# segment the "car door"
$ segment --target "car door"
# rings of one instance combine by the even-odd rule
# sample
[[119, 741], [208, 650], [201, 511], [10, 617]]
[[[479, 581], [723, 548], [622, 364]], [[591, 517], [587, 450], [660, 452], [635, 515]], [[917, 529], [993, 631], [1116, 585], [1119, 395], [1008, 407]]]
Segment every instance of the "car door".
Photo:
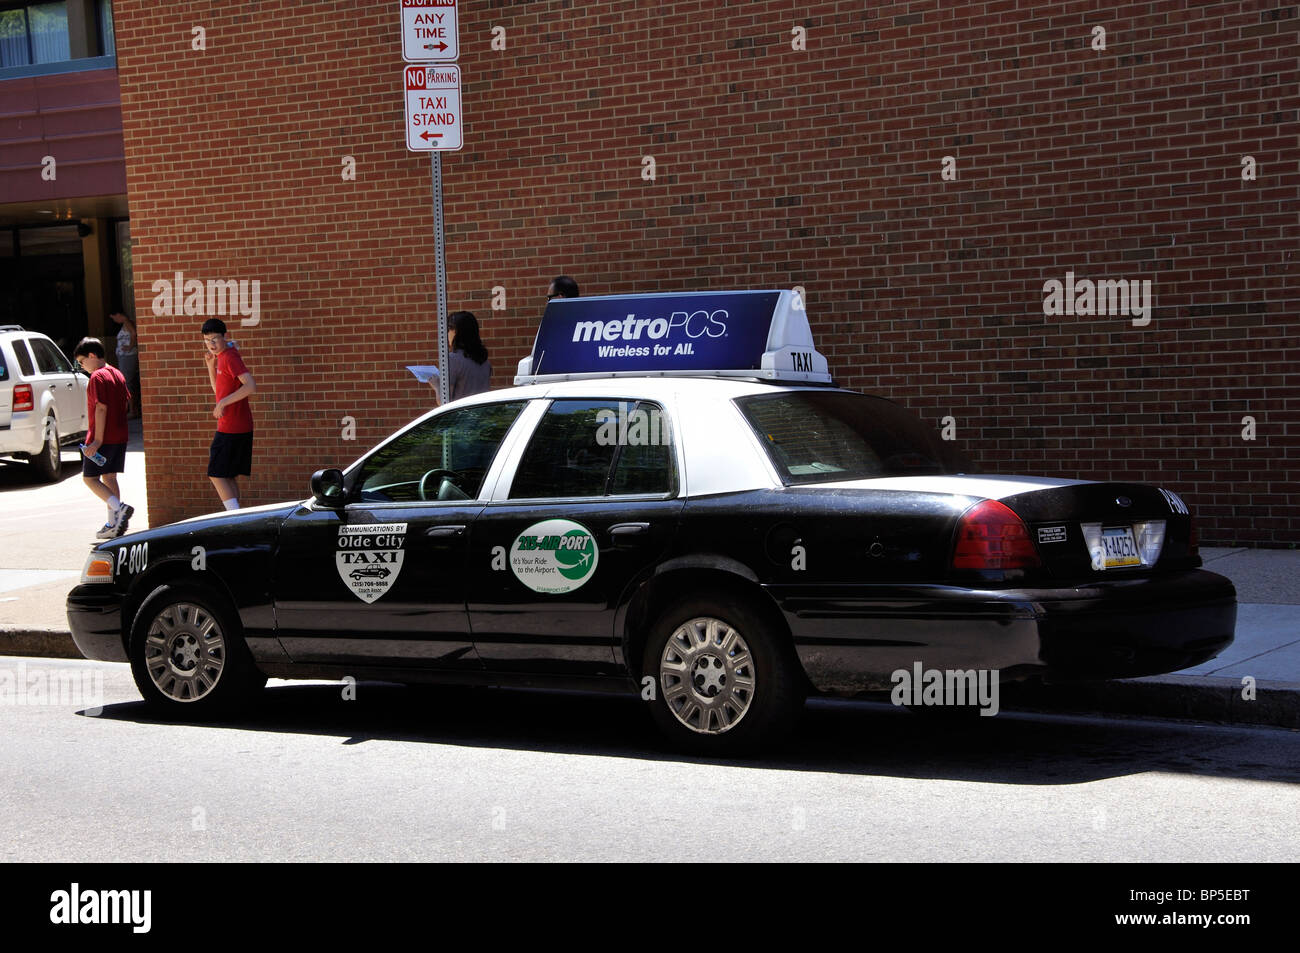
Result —
[[554, 399], [472, 529], [469, 559], [476, 568], [470, 577], [469, 612], [476, 649], [491, 670], [579, 675], [608, 675], [620, 672], [614, 619], [625, 593], [646, 576], [670, 544], [683, 503], [678, 497], [677, 456], [664, 410], [658, 404], [616, 399]]
[[348, 472], [348, 503], [339, 509], [308, 503], [284, 521], [276, 557], [274, 586], [277, 630], [281, 644], [294, 661], [368, 666], [406, 666], [458, 670], [482, 668], [472, 643], [465, 605], [469, 530], [484, 505], [478, 499], [493, 461], [526, 401], [516, 400], [450, 410], [415, 424], [380, 447]]
[[37, 375], [31, 382], [34, 390], [38, 388], [47, 389], [54, 399], [59, 419], [60, 438], [87, 430], [86, 414], [85, 385], [77, 383], [79, 379], [71, 363], [53, 343], [42, 337], [31, 337], [29, 341], [36, 364]]

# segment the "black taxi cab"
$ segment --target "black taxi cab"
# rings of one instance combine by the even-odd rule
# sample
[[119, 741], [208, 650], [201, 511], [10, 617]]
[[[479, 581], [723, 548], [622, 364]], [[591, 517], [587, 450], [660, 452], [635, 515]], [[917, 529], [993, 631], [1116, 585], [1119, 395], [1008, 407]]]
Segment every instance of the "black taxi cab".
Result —
[[1146, 485], [972, 472], [953, 443], [894, 402], [834, 387], [797, 296], [785, 290], [559, 299], [550, 303], [513, 387], [462, 399], [424, 415], [345, 468], [316, 471], [307, 500], [208, 515], [122, 537], [97, 546], [67, 604], [73, 637], [86, 658], [129, 662], [145, 700], [179, 717], [222, 711], [249, 701], [268, 678], [344, 678], [635, 691], [664, 732], [683, 746], [702, 751], [746, 751], [782, 736], [810, 694], [849, 696], [888, 690], [899, 703], [971, 705], [952, 673], [1009, 681], [1126, 677], [1174, 671], [1216, 656], [1233, 638], [1237, 601], [1230, 581], [1201, 569], [1189, 509], [1173, 491]]

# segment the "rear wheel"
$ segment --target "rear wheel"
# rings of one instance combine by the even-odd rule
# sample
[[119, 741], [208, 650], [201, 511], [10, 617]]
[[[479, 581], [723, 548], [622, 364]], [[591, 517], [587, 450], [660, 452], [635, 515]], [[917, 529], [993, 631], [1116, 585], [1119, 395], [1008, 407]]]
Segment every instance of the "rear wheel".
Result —
[[172, 717], [199, 717], [233, 711], [247, 704], [265, 684], [266, 677], [257, 671], [233, 616], [213, 594], [197, 586], [166, 586], [154, 592], [137, 613], [132, 630], [129, 653], [133, 677], [146, 703]]
[[56, 421], [53, 417], [46, 417], [44, 425], [44, 443], [40, 452], [32, 457], [30, 462], [38, 478], [44, 482], [54, 482], [61, 476], [61, 452]]
[[738, 597], [692, 597], [663, 613], [653, 625], [643, 653], [642, 672], [656, 677], [656, 689], [650, 703], [655, 722], [676, 746], [700, 753], [742, 753], [775, 743], [788, 733], [804, 700], [791, 650], [770, 622]]

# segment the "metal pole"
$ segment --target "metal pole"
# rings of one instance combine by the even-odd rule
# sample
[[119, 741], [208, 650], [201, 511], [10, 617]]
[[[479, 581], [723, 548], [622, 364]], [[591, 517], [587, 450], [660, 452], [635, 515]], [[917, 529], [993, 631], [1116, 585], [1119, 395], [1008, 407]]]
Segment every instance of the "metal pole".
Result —
[[431, 154], [433, 199], [435, 222], [435, 240], [438, 341], [438, 365], [439, 369], [438, 390], [440, 403], [446, 404], [449, 398], [448, 338], [445, 249], [441, 152], [435, 149]]

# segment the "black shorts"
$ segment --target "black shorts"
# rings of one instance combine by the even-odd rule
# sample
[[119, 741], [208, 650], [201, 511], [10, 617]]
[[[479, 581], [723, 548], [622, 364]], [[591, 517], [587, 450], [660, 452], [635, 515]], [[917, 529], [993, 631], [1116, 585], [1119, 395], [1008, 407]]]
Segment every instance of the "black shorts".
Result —
[[218, 431], [215, 435], [211, 445], [209, 463], [207, 473], [208, 477], [229, 478], [251, 475], [253, 432], [239, 433], [226, 433]]
[[97, 464], [82, 453], [83, 476], [96, 477], [106, 474], [123, 472], [125, 467], [126, 444], [103, 444], [97, 452], [107, 460], [103, 466]]

